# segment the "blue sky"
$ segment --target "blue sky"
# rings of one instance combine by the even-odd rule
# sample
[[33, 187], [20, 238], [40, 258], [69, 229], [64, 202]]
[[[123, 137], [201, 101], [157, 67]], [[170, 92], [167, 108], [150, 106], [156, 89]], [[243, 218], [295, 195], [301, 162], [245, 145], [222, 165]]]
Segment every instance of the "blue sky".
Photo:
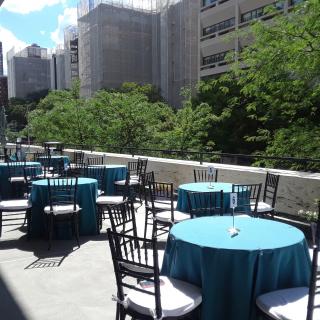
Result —
[[[0, 40], [3, 44], [4, 58], [5, 59], [6, 52], [14, 46], [17, 50], [33, 43], [36, 43], [43, 47], [50, 48], [54, 48], [59, 44], [63, 43], [63, 29], [68, 25], [76, 23], [76, 9], [78, 0], [5, 0], [0, 9]], [[6, 64], [5, 66], [5, 74], [6, 72]]]

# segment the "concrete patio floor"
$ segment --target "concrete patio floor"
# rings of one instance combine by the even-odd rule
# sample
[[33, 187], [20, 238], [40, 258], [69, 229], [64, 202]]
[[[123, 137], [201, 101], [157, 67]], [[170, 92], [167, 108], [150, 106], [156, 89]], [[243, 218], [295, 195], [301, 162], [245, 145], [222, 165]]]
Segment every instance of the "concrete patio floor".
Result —
[[[109, 224], [105, 222], [101, 235], [86, 237], [80, 236], [81, 248], [77, 247], [75, 240], [53, 240], [52, 250], [48, 251], [48, 242], [44, 239], [26, 239], [26, 229], [20, 225], [4, 225], [2, 235], [0, 239], [0, 319], [7, 320], [82, 320], [115, 319], [115, 303], [111, 299], [112, 294], [116, 293], [115, 279], [110, 251], [105, 230]], [[144, 207], [139, 207], [137, 215], [137, 222], [139, 234], [143, 233], [144, 213]]]

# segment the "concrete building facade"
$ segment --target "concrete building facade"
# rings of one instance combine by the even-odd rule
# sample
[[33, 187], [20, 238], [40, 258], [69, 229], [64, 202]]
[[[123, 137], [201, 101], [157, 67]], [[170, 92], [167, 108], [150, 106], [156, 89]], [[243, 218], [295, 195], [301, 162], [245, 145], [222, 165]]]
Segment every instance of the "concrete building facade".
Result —
[[51, 87], [50, 60], [46, 49], [34, 44], [33, 44], [18, 52], [14, 52], [14, 48], [8, 52], [7, 56], [8, 68], [8, 94], [9, 98], [14, 97], [21, 98], [25, 98], [30, 94], [44, 90], [49, 90]]
[[268, 20], [274, 16], [263, 9], [272, 4], [280, 11], [287, 12], [296, 4], [303, 0], [287, 0], [283, 2], [279, 1], [271, 0], [201, 0], [200, 19], [200, 35], [199, 44], [200, 68], [199, 75], [200, 79], [213, 78], [227, 71], [229, 67], [225, 60], [226, 54], [231, 51], [239, 51], [244, 46], [248, 44], [248, 39], [244, 40], [239, 37], [237, 31], [248, 26], [252, 20], [257, 19]]
[[50, 67], [51, 89], [53, 90], [61, 90], [66, 89], [65, 65], [65, 52], [62, 48], [60, 49], [57, 48], [54, 54], [52, 54], [50, 61]]

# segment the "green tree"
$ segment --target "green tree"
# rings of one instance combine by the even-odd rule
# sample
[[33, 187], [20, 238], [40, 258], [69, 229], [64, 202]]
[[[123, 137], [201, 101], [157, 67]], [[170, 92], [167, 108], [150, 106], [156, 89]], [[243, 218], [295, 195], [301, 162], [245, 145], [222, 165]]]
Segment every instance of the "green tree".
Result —
[[[243, 49], [239, 62], [235, 69], [235, 73], [242, 93], [252, 100], [245, 108], [252, 119], [256, 119], [259, 123], [256, 133], [247, 139], [254, 141], [259, 140], [265, 141], [268, 146], [266, 153], [274, 151], [273, 144], [286, 129], [293, 132], [296, 127], [306, 126], [306, 134], [311, 134], [309, 141], [313, 138], [311, 127], [317, 128], [320, 118], [319, 108], [320, 94], [320, 2], [316, 0], [305, 1], [287, 15], [276, 15], [270, 24], [259, 21], [254, 23], [251, 29], [255, 40], [253, 44]], [[301, 148], [290, 149], [283, 147], [282, 152], [279, 143], [276, 148], [278, 155], [289, 156], [302, 156], [300, 152]], [[287, 135], [289, 145], [297, 139], [296, 135]]]

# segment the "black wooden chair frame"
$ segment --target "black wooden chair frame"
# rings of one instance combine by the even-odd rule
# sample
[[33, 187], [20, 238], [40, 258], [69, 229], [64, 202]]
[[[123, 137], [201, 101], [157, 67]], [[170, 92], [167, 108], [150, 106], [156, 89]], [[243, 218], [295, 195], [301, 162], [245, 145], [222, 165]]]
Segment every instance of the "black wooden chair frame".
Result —
[[[58, 178], [47, 178], [48, 186], [48, 190], [50, 211], [47, 215], [47, 229], [48, 235], [49, 245], [48, 249], [50, 249], [52, 244], [54, 222], [71, 222], [72, 232], [74, 233], [77, 243], [78, 247], [80, 247], [79, 236], [79, 211], [77, 211], [77, 200], [78, 178], [76, 177], [74, 178], [66, 178], [62, 179]], [[69, 213], [54, 215], [54, 205], [73, 205], [73, 211]]]

